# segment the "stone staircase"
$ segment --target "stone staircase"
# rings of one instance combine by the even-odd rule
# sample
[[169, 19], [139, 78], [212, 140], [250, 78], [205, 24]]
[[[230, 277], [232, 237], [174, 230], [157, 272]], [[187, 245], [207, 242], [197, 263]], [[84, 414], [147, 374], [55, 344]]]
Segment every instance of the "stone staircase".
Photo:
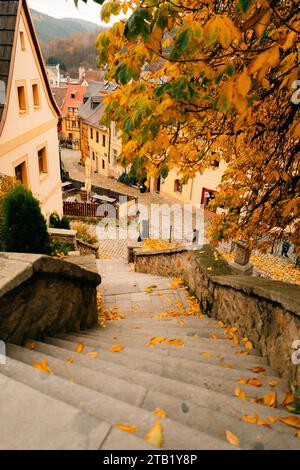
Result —
[[[110, 311], [114, 318], [126, 318], [107, 322], [105, 328], [47, 338], [42, 342], [32, 340], [31, 349], [11, 344], [7, 345], [7, 363], [0, 366], [0, 449], [100, 449], [104, 450], [127, 449], [156, 449], [144, 437], [158, 419], [161, 423], [163, 436], [163, 449], [300, 449], [300, 439], [294, 436], [296, 429], [276, 419], [291, 415], [285, 409], [266, 406], [254, 402], [276, 391], [279, 404], [290, 389], [257, 350], [243, 347], [227, 340], [222, 325], [210, 318], [193, 316], [177, 317], [153, 317], [172, 309], [184, 313], [191, 305], [185, 290], [173, 284], [171, 279], [132, 272], [130, 265], [118, 260], [97, 261], [102, 280], [103, 307]], [[184, 341], [182, 346], [157, 342], [153, 347], [147, 346], [150, 340], [157, 337]], [[237, 383], [242, 379], [259, 379], [260, 387]], [[243, 416], [259, 417], [267, 426], [244, 421]], [[32, 365], [45, 361], [52, 373], [43, 372]], [[138, 427], [133, 434], [119, 429], [118, 424]], [[117, 352], [111, 352], [110, 348], [119, 344], [125, 348]], [[234, 395], [237, 388], [246, 395], [246, 400]], [[167, 415], [163, 418], [153, 412], [158, 409], [163, 410]], [[237, 438], [236, 442], [226, 438], [228, 431]], [[260, 367], [261, 373], [250, 371], [254, 367]], [[75, 353], [80, 343], [84, 350]]]

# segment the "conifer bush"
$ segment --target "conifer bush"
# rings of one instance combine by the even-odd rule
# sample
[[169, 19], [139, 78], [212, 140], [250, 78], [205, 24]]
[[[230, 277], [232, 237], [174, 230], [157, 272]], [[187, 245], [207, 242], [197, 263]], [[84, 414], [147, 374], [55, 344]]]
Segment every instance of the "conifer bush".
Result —
[[8, 252], [50, 254], [50, 238], [47, 229], [46, 221], [41, 212], [39, 201], [33, 196], [32, 192], [28, 190], [19, 184], [8, 193], [3, 202], [3, 216], [2, 229], [3, 249]]

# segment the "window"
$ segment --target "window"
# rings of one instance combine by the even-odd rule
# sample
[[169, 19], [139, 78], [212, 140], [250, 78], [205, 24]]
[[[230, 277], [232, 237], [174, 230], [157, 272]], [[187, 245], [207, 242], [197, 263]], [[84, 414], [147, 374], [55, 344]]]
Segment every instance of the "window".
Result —
[[105, 147], [106, 145], [106, 136], [104, 135], [102, 135], [102, 146]]
[[78, 112], [78, 108], [70, 107], [68, 107], [68, 113], [71, 114], [76, 114], [77, 116]]
[[117, 150], [114, 149], [113, 151], [114, 161], [114, 166], [117, 166], [118, 164], [118, 154]]
[[105, 170], [105, 162], [103, 158], [102, 161], [102, 169]]
[[27, 170], [25, 161], [23, 161], [23, 162], [16, 166], [15, 169], [15, 175], [16, 179], [22, 183], [23, 185], [27, 187], [28, 185]]
[[40, 100], [39, 87], [37, 83], [35, 83], [32, 85], [33, 101], [35, 110], [36, 109], [40, 108]]
[[118, 130], [116, 125], [114, 122], [114, 129], [113, 133], [114, 137], [117, 137], [118, 135]]
[[93, 139], [93, 130], [94, 129], [90, 128], [90, 138]]
[[47, 156], [46, 147], [42, 147], [42, 148], [38, 150], [38, 156], [39, 174], [41, 175], [46, 174], [48, 170], [47, 169]]
[[92, 152], [92, 158], [94, 162], [95, 160], [95, 152]]
[[181, 184], [179, 179], [176, 179], [174, 182], [174, 192], [178, 192], [182, 193], [182, 184]]
[[99, 143], [99, 133], [97, 130], [96, 135], [96, 142]]
[[25, 113], [27, 110], [27, 108], [26, 91], [24, 85], [21, 85], [17, 87], [18, 99], [19, 105], [19, 109], [20, 113]]
[[22, 51], [26, 51], [25, 38], [24, 32], [22, 31], [20, 31], [20, 39], [21, 49]]
[[71, 98], [74, 99], [76, 98], [77, 92], [72, 92], [71, 94]]
[[76, 129], [77, 125], [77, 122], [76, 121], [72, 121], [72, 128], [75, 129]]

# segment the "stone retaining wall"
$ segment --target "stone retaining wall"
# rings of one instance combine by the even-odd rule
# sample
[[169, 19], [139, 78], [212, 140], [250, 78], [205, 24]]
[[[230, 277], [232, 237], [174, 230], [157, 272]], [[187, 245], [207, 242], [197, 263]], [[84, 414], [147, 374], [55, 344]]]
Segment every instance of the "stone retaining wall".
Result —
[[287, 379], [292, 386], [300, 386], [300, 349], [297, 356], [299, 364], [293, 364], [291, 357], [294, 351], [292, 347], [293, 342], [300, 339], [300, 286], [244, 275], [235, 275], [228, 264], [221, 256], [217, 256], [209, 244], [196, 251], [190, 251], [184, 249], [143, 252], [139, 249], [135, 250], [135, 267], [137, 271], [165, 276], [180, 277], [185, 281], [191, 290], [198, 297], [203, 313], [236, 327], [241, 336], [247, 336], [262, 353], [269, 358], [271, 366], [277, 369], [281, 375]]
[[84, 269], [72, 263], [54, 259], [46, 256], [38, 255], [11, 253], [0, 253], [0, 339], [22, 345], [28, 338], [41, 339], [47, 335], [51, 336], [62, 332], [77, 331], [93, 327], [97, 322], [96, 287], [101, 281], [99, 274]]

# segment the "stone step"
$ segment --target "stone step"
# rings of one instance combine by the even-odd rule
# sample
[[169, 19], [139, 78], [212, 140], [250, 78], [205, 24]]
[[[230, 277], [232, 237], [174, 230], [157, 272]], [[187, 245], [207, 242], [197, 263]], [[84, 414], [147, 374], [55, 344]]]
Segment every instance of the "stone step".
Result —
[[[256, 349], [248, 349], [240, 345], [236, 345], [232, 342], [228, 340], [216, 339], [200, 336], [196, 334], [191, 336], [190, 339], [195, 341], [195, 345], [196, 344], [206, 349], [211, 347], [214, 351], [219, 349], [220, 353], [225, 350], [230, 354], [234, 354], [238, 351], [246, 351], [249, 356], [255, 356], [255, 360], [257, 358], [261, 358], [260, 352]], [[95, 333], [104, 331], [115, 330], [115, 335], [126, 330], [131, 332], [133, 327], [137, 326], [139, 324], [133, 321], [131, 324], [132, 326], [128, 327], [128, 320], [111, 321], [106, 322], [105, 328], [95, 328]], [[86, 330], [86, 334], [90, 332], [90, 330]], [[144, 333], [149, 330], [142, 330]], [[141, 330], [132, 330], [137, 332]]]
[[[50, 397], [39, 391], [1, 373], [0, 378], [0, 398], [1, 402], [0, 423], [0, 430], [1, 434], [0, 445], [0, 450], [94, 450], [99, 449], [112, 428], [108, 423], [102, 422], [81, 410], [54, 397]], [[8, 358], [6, 366], [1, 365], [1, 372], [10, 368], [11, 362]], [[19, 367], [23, 368], [23, 375], [26, 376], [25, 366], [20, 363]]]
[[[4, 368], [4, 373], [11, 374], [24, 384], [33, 388], [46, 396], [54, 398], [67, 404], [78, 408], [89, 415], [109, 423], [115, 427], [118, 423], [137, 426], [138, 430], [136, 431], [135, 436], [143, 439], [150, 428], [154, 425], [157, 420], [157, 416], [151, 412], [95, 391], [83, 386], [54, 375], [39, 371], [33, 367], [18, 361], [8, 358], [7, 364]], [[225, 439], [219, 439], [207, 433], [201, 432], [166, 417], [162, 422], [164, 442], [163, 448], [167, 450], [182, 449], [182, 450], [203, 449], [219, 449], [224, 450], [237, 448], [229, 444]], [[61, 423], [61, 418], [57, 418], [58, 422]]]
[[[158, 350], [166, 350], [170, 352], [170, 355], [216, 365], [225, 364], [229, 364], [235, 369], [247, 370], [251, 367], [263, 364], [266, 375], [278, 375], [273, 369], [266, 364], [266, 360], [258, 356], [244, 356], [238, 355], [233, 352], [230, 354], [220, 354], [220, 350], [216, 347], [206, 348], [198, 344], [196, 340], [190, 340], [181, 335], [180, 339], [184, 340], [185, 343], [183, 347], [178, 347], [162, 343], [158, 343], [153, 349]], [[138, 337], [133, 334], [124, 334], [120, 332], [111, 331], [108, 335], [100, 333], [72, 333], [76, 337], [96, 340], [100, 344], [104, 342], [113, 344], [118, 343], [122, 343], [126, 348], [134, 344], [134, 348], [149, 349], [145, 346], [149, 341], [152, 336], [142, 337]], [[170, 338], [167, 334], [158, 335], [159, 336]]]
[[[167, 355], [168, 351], [155, 351], [143, 352], [140, 350], [128, 348], [118, 353], [111, 353], [108, 346], [100, 345], [95, 341], [87, 340], [85, 343], [85, 351], [97, 351], [101, 358], [122, 364], [129, 367], [146, 371], [171, 378], [225, 393], [232, 396], [236, 387], [239, 386], [250, 397], [261, 397], [266, 393], [270, 391], [262, 387], [259, 388], [247, 385], [237, 385], [236, 380], [243, 378], [251, 378], [241, 371], [200, 363], [194, 361], [181, 359], [177, 357], [170, 357]], [[46, 338], [46, 342], [50, 344], [59, 345], [74, 352], [79, 338], [69, 335], [65, 339], [53, 338]], [[279, 399], [283, 400], [283, 394], [279, 391]], [[250, 377], [257, 377], [254, 373]]]
[[[209, 342], [203, 343], [201, 334], [203, 330], [192, 330], [184, 329], [173, 332], [168, 329], [162, 328], [156, 329], [156, 328], [144, 330], [137, 329], [136, 325], [129, 329], [116, 326], [120, 322], [108, 322], [105, 327], [99, 330], [79, 332], [75, 334], [99, 339], [102, 338], [108, 338], [112, 340], [115, 338], [132, 341], [146, 345], [152, 337], [164, 337], [170, 339], [182, 339], [184, 342], [184, 348], [180, 348], [184, 350], [188, 349], [202, 351], [213, 350], [216, 354], [220, 355], [220, 344], [218, 340], [212, 340]], [[253, 349], [250, 350], [240, 345], [236, 346], [233, 342], [227, 340], [228, 345], [234, 347], [223, 348], [222, 353], [226, 353], [239, 360], [249, 362], [257, 362], [268, 365], [267, 359], [259, 355], [259, 351], [255, 350], [256, 354], [251, 354]], [[162, 346], [159, 342], [155, 347]]]
[[146, 395], [143, 404], [144, 409], [152, 410], [158, 407], [163, 410], [173, 419], [200, 431], [206, 432], [220, 438], [226, 435], [226, 431], [229, 430], [235, 434], [240, 441], [240, 447], [247, 450], [300, 450], [300, 440], [294, 436], [290, 429], [286, 426], [284, 433], [276, 431], [271, 423], [267, 419], [266, 423], [270, 425], [270, 428], [243, 421], [243, 411], [241, 406], [241, 412], [240, 419], [234, 418], [222, 413], [222, 410], [214, 411], [208, 408], [201, 407], [187, 400], [181, 400], [156, 391], [151, 390]]
[[[129, 367], [131, 363], [126, 366], [101, 358], [102, 356], [95, 358], [91, 358], [82, 353], [72, 353], [67, 349], [49, 344], [39, 342], [35, 342], [35, 350], [41, 353], [45, 356], [50, 356], [54, 358], [58, 358], [64, 361], [71, 356], [76, 364], [93, 371], [100, 371], [105, 374], [123, 379], [142, 386], [154, 391], [177, 398], [182, 401], [186, 402], [190, 402], [194, 405], [208, 408], [213, 411], [219, 412], [241, 420], [241, 413], [252, 416], [258, 415], [266, 421], [268, 416], [281, 417], [288, 415], [286, 411], [281, 409], [273, 408], [254, 403], [248, 400], [243, 400], [199, 386], [180, 381]], [[272, 424], [272, 428], [274, 428], [278, 431], [294, 435], [294, 430], [279, 422]]]
[[7, 344], [7, 355], [14, 360], [23, 362], [31, 366], [35, 363], [39, 363], [44, 357], [56, 376], [62, 377], [68, 380], [72, 380], [104, 394], [111, 395], [115, 398], [125, 401], [139, 407], [142, 403], [147, 390], [144, 386], [130, 383], [126, 380], [116, 377], [109, 377], [100, 371], [95, 372], [86, 367], [73, 363], [67, 361], [74, 358], [69, 351], [65, 351], [65, 356], [59, 359], [48, 354], [42, 353], [38, 351], [25, 349], [19, 346]]
[[[139, 388], [145, 390], [141, 396], [138, 392], [139, 398], [134, 404], [151, 412], [158, 407], [166, 411], [168, 417], [188, 426], [223, 439], [227, 429], [234, 429], [240, 440], [242, 449], [297, 449], [300, 445], [298, 440], [291, 438], [288, 427], [283, 429], [287, 432], [285, 437], [280, 433], [263, 428], [258, 428], [250, 423], [246, 423], [235, 417], [225, 414], [221, 411], [215, 411], [195, 404], [186, 400], [181, 400], [160, 392], [148, 390], [144, 387]], [[65, 361], [58, 360], [53, 357], [34, 351], [29, 351], [17, 346], [9, 345], [8, 350], [9, 357], [24, 362], [31, 366], [35, 361], [39, 362], [43, 357], [51, 366], [55, 374], [67, 378], [71, 377], [76, 383], [125, 401], [132, 403], [131, 395], [128, 400], [128, 386], [134, 391], [136, 384], [108, 376], [99, 371], [95, 371], [69, 363], [67, 368]], [[20, 367], [12, 363], [8, 373], [15, 376], [21, 371]], [[122, 388], [122, 395], [120, 391], [120, 384]], [[106, 383], [103, 389], [103, 382]]]

